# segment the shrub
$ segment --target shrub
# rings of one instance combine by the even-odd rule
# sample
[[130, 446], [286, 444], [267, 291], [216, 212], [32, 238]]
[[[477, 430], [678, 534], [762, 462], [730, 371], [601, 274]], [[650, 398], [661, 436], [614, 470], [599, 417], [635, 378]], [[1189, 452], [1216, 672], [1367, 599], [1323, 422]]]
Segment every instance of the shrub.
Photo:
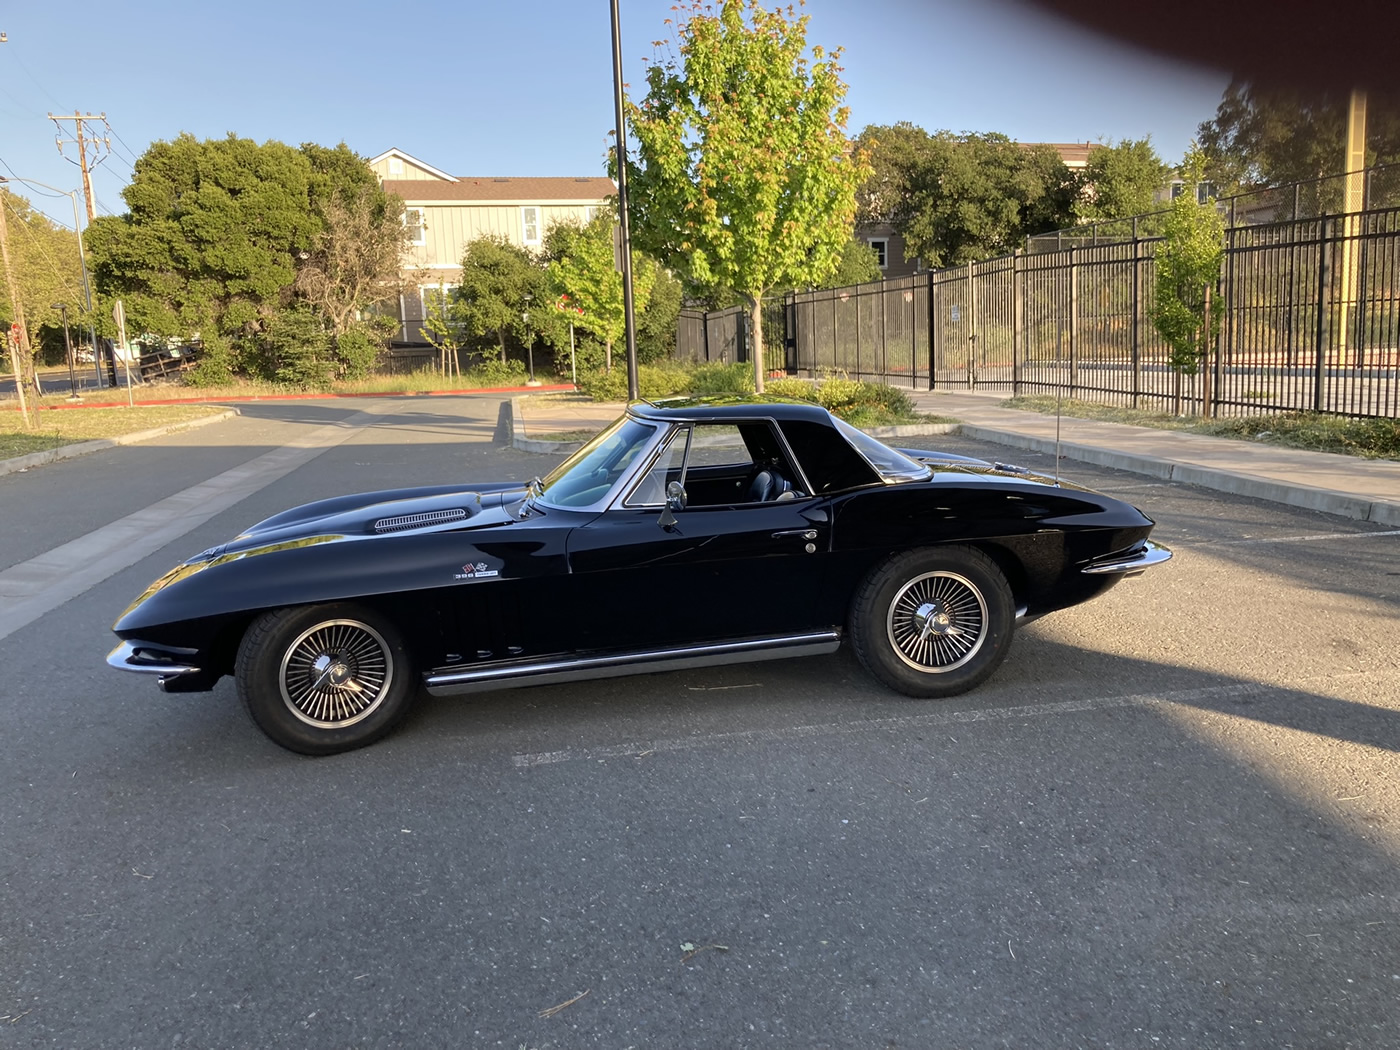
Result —
[[754, 389], [753, 367], [745, 363], [719, 364], [712, 363], [697, 366], [690, 375], [688, 387], [681, 388], [699, 396], [719, 394], [752, 393]]
[[377, 360], [382, 346], [367, 331], [357, 328], [344, 332], [337, 338], [335, 348], [339, 361], [341, 377], [348, 379], [359, 379], [368, 376]]
[[463, 375], [465, 386], [485, 388], [519, 386], [524, 385], [529, 378], [524, 364], [511, 360], [502, 361], [498, 358], [488, 358], [467, 370]]
[[205, 338], [196, 365], [184, 374], [183, 380], [185, 384], [196, 387], [209, 387], [225, 385], [233, 381], [236, 358], [232, 344], [222, 336], [213, 335]]
[[765, 392], [772, 396], [797, 399], [809, 401], [816, 401], [817, 397], [816, 386], [813, 381], [794, 377], [771, 380], [765, 384]]

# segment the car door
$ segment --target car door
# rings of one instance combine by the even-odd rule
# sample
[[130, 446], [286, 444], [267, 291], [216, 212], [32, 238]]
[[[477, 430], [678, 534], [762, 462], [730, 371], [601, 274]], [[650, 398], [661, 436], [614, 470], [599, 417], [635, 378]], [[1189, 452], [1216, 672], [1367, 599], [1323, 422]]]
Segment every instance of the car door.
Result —
[[[741, 638], [779, 637], [830, 625], [813, 623], [830, 544], [830, 518], [825, 501], [789, 487], [784, 496], [770, 488], [765, 500], [751, 501], [752, 476], [763, 470], [797, 476], [789, 461], [755, 461], [747, 443], [725, 443], [722, 429], [700, 424], [679, 428], [634, 488], [596, 518], [571, 532], [568, 541], [569, 568], [588, 614], [580, 632], [589, 648], [644, 649]], [[663, 497], [667, 481], [688, 482], [693, 472], [707, 500], [666, 513]], [[763, 443], [772, 433], [769, 423], [761, 422], [762, 431], [749, 430], [748, 440], [770, 455], [779, 442]]]

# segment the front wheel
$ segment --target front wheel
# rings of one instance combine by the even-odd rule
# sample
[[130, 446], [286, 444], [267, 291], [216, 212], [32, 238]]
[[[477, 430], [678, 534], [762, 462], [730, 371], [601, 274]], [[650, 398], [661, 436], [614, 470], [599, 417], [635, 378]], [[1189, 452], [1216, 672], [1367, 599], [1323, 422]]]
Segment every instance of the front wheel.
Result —
[[949, 697], [974, 688], [992, 674], [1007, 654], [1014, 628], [1014, 603], [1010, 588], [996, 564], [979, 550], [963, 547], [921, 549], [894, 556], [873, 570], [854, 598], [850, 619], [850, 635], [859, 660], [873, 676], [900, 693], [921, 698]]
[[405, 716], [415, 693], [409, 657], [398, 631], [386, 619], [356, 605], [340, 604], [286, 608], [264, 614], [250, 626], [239, 649], [235, 670], [238, 693], [256, 724], [275, 742], [290, 750], [309, 755], [325, 755], [365, 746], [390, 732]]

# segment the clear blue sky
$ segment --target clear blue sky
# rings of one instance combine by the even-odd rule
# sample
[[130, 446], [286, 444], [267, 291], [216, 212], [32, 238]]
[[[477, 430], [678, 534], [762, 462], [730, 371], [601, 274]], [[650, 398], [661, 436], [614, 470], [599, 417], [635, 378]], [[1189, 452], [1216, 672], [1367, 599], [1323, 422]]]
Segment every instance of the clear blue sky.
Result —
[[[468, 0], [464, 3], [262, 0], [217, 4], [148, 0], [134, 4], [75, 0], [4, 5], [0, 26], [10, 39], [0, 49], [0, 158], [16, 174], [76, 190], [79, 170], [59, 157], [47, 112], [106, 112], [115, 150], [94, 175], [100, 213], [124, 211], [120, 191], [132, 174], [130, 162], [152, 142], [188, 131], [202, 138], [233, 132], [262, 141], [345, 143], [368, 157], [396, 146], [447, 172], [462, 175], [586, 175], [599, 173], [613, 117], [608, 0]], [[931, 130], [998, 131], [1022, 141], [1094, 141], [1150, 136], [1165, 160], [1178, 161], [1199, 122], [1211, 116], [1229, 77], [1226, 72], [1178, 65], [1107, 41], [1005, 0], [809, 0], [809, 42], [843, 47], [853, 134], [866, 125], [908, 120]], [[672, 0], [621, 0], [625, 77], [639, 95], [643, 87], [643, 57], [654, 54], [653, 41], [669, 38]], [[47, 199], [27, 193], [49, 213], [72, 222], [68, 201]]]

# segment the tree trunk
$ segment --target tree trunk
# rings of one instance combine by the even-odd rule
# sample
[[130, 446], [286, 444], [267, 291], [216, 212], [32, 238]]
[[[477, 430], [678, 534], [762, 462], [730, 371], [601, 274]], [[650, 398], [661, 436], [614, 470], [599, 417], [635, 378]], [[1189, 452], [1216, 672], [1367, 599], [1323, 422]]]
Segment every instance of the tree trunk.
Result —
[[749, 296], [751, 328], [753, 337], [750, 353], [753, 361], [756, 393], [761, 394], [765, 391], [765, 375], [762, 324], [762, 302], [761, 295]]
[[612, 340], [609, 338], [605, 340], [605, 371], [610, 374], [612, 370]]

